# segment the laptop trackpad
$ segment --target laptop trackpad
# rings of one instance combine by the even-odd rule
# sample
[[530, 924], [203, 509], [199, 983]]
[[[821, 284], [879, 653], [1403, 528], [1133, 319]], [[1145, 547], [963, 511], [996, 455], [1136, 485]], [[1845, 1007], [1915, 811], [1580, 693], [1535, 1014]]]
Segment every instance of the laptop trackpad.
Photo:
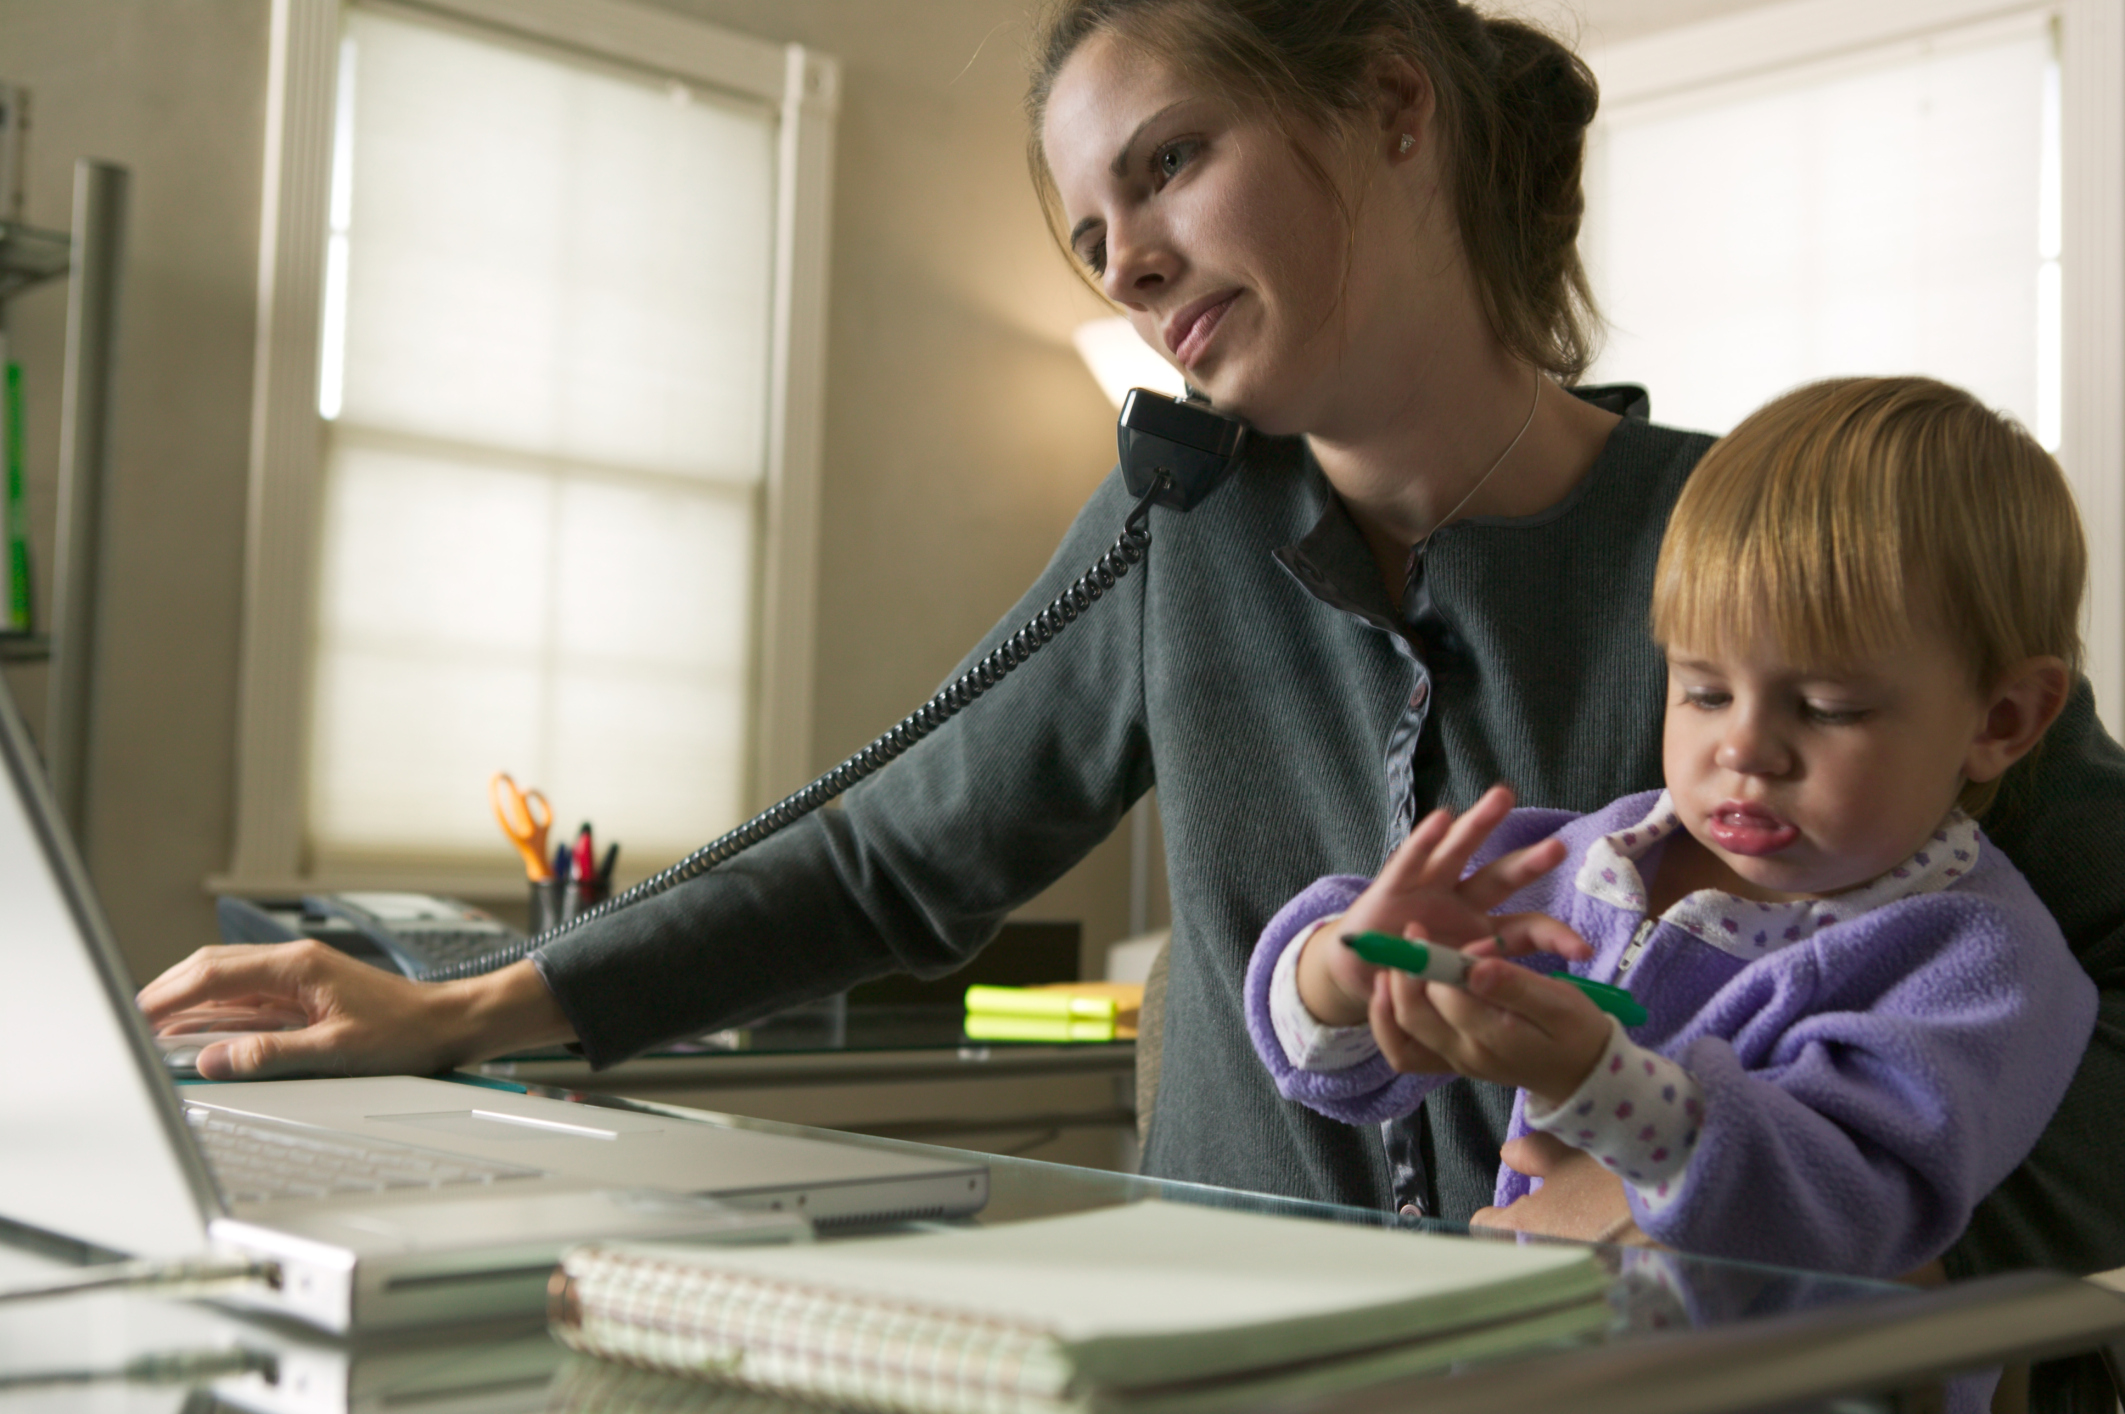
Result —
[[659, 1133], [664, 1126], [651, 1117], [600, 1109], [587, 1110], [580, 1121], [537, 1118], [491, 1110], [468, 1109], [422, 1113], [366, 1116], [369, 1122], [408, 1126], [460, 1138], [493, 1141], [525, 1141], [573, 1138], [594, 1141], [615, 1141], [623, 1134]]

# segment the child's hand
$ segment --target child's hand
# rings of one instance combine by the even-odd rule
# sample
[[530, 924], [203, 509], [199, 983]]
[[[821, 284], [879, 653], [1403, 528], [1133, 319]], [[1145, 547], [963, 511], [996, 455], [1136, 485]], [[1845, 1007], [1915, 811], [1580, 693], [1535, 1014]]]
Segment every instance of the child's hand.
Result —
[[1559, 1105], [1579, 1088], [1608, 1045], [1612, 1029], [1608, 1018], [1587, 996], [1567, 983], [1491, 957], [1473, 965], [1464, 991], [1385, 970], [1376, 978], [1369, 1014], [1373, 1034], [1388, 1062], [1397, 1070], [1433, 1073], [1446, 1068], [1466, 1076], [1522, 1088], [1549, 1107]]
[[1497, 785], [1458, 819], [1442, 808], [1424, 819], [1391, 857], [1374, 881], [1337, 922], [1317, 930], [1308, 941], [1296, 969], [1300, 996], [1313, 1016], [1328, 1026], [1354, 1026], [1367, 1020], [1377, 969], [1340, 942], [1341, 934], [1376, 931], [1442, 945], [1516, 954], [1543, 949], [1571, 959], [1591, 957], [1591, 948], [1564, 924], [1540, 914], [1491, 916], [1488, 910], [1561, 863], [1568, 851], [1561, 840], [1549, 839], [1497, 859], [1464, 879], [1468, 862], [1512, 809], [1515, 800], [1509, 788]]

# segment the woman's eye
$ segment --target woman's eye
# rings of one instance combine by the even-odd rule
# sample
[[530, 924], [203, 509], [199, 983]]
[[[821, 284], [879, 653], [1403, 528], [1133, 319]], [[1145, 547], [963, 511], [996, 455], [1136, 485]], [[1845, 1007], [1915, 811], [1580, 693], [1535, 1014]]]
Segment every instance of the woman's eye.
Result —
[[1161, 183], [1169, 181], [1179, 174], [1199, 152], [1202, 143], [1194, 139], [1184, 139], [1167, 144], [1156, 150], [1153, 156], [1153, 169]]
[[1684, 690], [1683, 699], [1688, 705], [1705, 710], [1715, 710], [1728, 704], [1731, 695], [1721, 690], [1705, 688], [1692, 688]]
[[1100, 241], [1081, 252], [1081, 257], [1088, 270], [1095, 275], [1104, 273], [1106, 261], [1106, 247], [1104, 241]]

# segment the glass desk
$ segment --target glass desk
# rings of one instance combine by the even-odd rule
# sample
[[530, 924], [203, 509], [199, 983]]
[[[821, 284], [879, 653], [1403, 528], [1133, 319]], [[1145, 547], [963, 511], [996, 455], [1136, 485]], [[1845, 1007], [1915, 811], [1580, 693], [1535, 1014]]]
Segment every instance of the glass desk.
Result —
[[[1575, 1414], [1704, 1414], [1748, 1410], [1913, 1411], [1934, 1408], [1941, 1376], [1958, 1370], [2096, 1349], [2125, 1338], [2125, 1299], [2087, 1283], [2035, 1272], [1932, 1291], [1628, 1248], [1598, 1249], [1612, 1279], [1605, 1327], [1583, 1337], [1327, 1399], [1275, 1407], [1355, 1414], [1419, 1408], [1432, 1414], [1495, 1414], [1531, 1410]], [[195, 1303], [107, 1293], [0, 1306], [0, 1414], [124, 1411], [193, 1414], [229, 1409], [264, 1414], [412, 1411], [416, 1414], [520, 1414], [633, 1410], [727, 1414], [798, 1414], [794, 1405], [569, 1356], [532, 1321], [344, 1340]], [[991, 1200], [975, 1223], [1005, 1223], [1150, 1198], [1257, 1210], [1332, 1222], [1447, 1230], [1438, 1223], [1002, 1156], [982, 1156], [991, 1169]], [[19, 1233], [0, 1249], [0, 1287], [28, 1283], [68, 1257]], [[647, 1110], [690, 1120], [777, 1133], [817, 1133], [786, 1124], [536, 1087], [583, 1103]], [[936, 1149], [886, 1137], [844, 1136], [847, 1143], [931, 1153]]]

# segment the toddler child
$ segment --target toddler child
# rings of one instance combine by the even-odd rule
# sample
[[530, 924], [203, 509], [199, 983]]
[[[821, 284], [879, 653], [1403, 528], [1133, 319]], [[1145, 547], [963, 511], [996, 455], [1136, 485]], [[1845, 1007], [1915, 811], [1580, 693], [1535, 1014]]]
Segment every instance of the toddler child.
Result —
[[[1697, 1253], [1888, 1277], [1937, 1258], [1963, 1230], [1976, 1203], [2025, 1157], [2063, 1094], [2094, 1026], [2095, 990], [2029, 886], [1975, 824], [2012, 764], [2033, 750], [2063, 705], [2076, 663], [2085, 551], [2070, 492], [2054, 462], [2018, 427], [1944, 384], [1909, 378], [1840, 380], [1804, 387], [1757, 412], [1707, 454], [1677, 503], [1655, 569], [1651, 626], [1669, 661], [1662, 791], [1626, 797], [1590, 815], [1519, 809], [1497, 788], [1458, 820], [1436, 811], [1397, 849], [1377, 879], [1326, 877], [1288, 903], [1263, 932], [1245, 980], [1250, 1033], [1283, 1094], [1350, 1123], [1394, 1121], [1455, 1073], [1518, 1087], [1510, 1134], [1549, 1133], [1615, 1170], [1638, 1226], [1655, 1240]], [[1373, 930], [1462, 947], [1478, 958], [1461, 990], [1368, 966], [1340, 939]], [[1651, 1017], [1630, 1031], [1546, 970], [1627, 986]], [[1533, 1190], [1533, 1180], [1501, 1166], [1495, 1200], [1501, 1209]]]

